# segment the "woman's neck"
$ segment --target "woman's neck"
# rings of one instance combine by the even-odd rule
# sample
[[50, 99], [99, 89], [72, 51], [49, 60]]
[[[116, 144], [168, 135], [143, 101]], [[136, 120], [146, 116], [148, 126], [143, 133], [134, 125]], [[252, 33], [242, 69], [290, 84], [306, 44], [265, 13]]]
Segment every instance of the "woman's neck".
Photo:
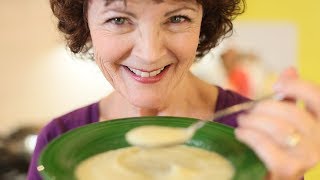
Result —
[[180, 83], [170, 95], [167, 102], [166, 100], [162, 105], [155, 109], [142, 108], [138, 107], [131, 104], [120, 94], [116, 92], [111, 93], [108, 97], [105, 98], [100, 101], [100, 119], [105, 120], [121, 118], [129, 117], [148, 116], [173, 116], [188, 117], [192, 117], [200, 119], [207, 119], [213, 117], [214, 109], [217, 97], [217, 88], [202, 81], [190, 73], [189, 73], [183, 82]]

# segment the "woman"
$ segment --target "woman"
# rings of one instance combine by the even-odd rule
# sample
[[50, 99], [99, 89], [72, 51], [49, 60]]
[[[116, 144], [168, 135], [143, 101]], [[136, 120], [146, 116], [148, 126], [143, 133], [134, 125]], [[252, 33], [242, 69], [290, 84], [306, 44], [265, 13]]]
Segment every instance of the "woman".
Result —
[[[94, 122], [119, 118], [137, 116], [179, 116], [190, 117], [207, 120], [212, 119], [215, 111], [248, 100], [239, 95], [205, 83], [191, 74], [188, 70], [196, 57], [200, 57], [217, 44], [217, 40], [232, 30], [231, 20], [242, 11], [242, 0], [215, 1], [211, 0], [129, 0], [125, 1], [105, 0], [50, 0], [52, 10], [59, 20], [58, 28], [65, 34], [69, 48], [75, 53], [85, 52], [92, 47], [94, 54], [94, 59], [107, 79], [113, 86], [115, 91], [98, 102], [77, 110], [53, 120], [43, 129], [39, 135], [36, 148], [29, 171], [28, 179], [40, 179], [36, 169], [36, 162], [40, 152], [46, 144], [54, 138], [71, 129]], [[275, 88], [276, 92], [291, 98], [303, 100], [308, 105], [305, 110], [297, 108], [293, 102], [284, 102], [266, 101], [259, 104], [247, 114], [239, 117], [239, 125], [234, 117], [222, 118], [219, 122], [235, 127], [237, 138], [252, 148], [262, 160], [270, 172], [268, 178], [273, 179], [296, 179], [302, 177], [304, 173], [318, 162], [320, 157], [320, 93], [319, 89], [313, 85], [298, 79], [293, 70], [289, 69], [281, 77]]]

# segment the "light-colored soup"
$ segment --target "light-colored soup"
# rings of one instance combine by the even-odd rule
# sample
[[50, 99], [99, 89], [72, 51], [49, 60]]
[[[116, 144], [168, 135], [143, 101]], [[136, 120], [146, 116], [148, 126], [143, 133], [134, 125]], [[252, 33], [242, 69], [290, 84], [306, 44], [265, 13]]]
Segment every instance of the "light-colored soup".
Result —
[[181, 144], [191, 138], [192, 133], [186, 128], [178, 128], [174, 127], [158, 126], [151, 125], [147, 126], [141, 126], [133, 129], [129, 131], [126, 135], [126, 140], [132, 145], [144, 147], [157, 147], [173, 145], [177, 144]]
[[234, 170], [230, 162], [218, 154], [216, 153], [193, 147], [182, 145], [163, 148], [149, 148], [129, 147], [110, 151], [96, 155], [84, 161], [77, 167], [75, 173], [78, 180], [124, 180], [126, 179], [135, 180], [197, 180], [211, 179], [228, 180], [233, 178]]

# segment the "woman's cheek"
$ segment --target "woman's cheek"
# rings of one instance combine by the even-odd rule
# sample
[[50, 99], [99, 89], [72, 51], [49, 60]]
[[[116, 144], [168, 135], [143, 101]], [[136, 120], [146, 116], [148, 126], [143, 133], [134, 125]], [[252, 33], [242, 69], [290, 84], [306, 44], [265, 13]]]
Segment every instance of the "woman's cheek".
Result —
[[94, 52], [99, 54], [99, 58], [103, 59], [103, 61], [115, 62], [120, 61], [123, 56], [129, 51], [130, 47], [130, 38], [126, 35], [116, 35], [107, 33], [102, 30], [95, 30], [97, 31], [91, 33], [92, 39], [92, 43], [94, 48]]

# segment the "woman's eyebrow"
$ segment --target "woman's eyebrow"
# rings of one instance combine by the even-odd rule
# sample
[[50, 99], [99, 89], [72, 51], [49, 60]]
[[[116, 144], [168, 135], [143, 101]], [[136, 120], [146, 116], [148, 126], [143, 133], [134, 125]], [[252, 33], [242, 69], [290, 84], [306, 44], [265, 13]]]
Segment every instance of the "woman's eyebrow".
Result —
[[107, 6], [117, 1], [122, 1], [125, 5], [126, 3], [126, 1], [122, 0], [105, 0], [105, 6]]
[[136, 18], [136, 15], [133, 13], [125, 10], [121, 10], [113, 8], [114, 9], [109, 9], [106, 11], [111, 11], [120, 13], [125, 14], [132, 17]]
[[196, 12], [198, 11], [194, 8], [186, 6], [179, 8], [168, 12], [164, 14], [166, 15], [164, 16], [170, 16], [170, 15], [180, 11], [183, 10], [191, 10], [195, 12]]
[[123, 7], [116, 7], [108, 8], [107, 12], [108, 11], [112, 11], [120, 13], [126, 14], [133, 17], [137, 17], [136, 16], [134, 13], [127, 11], [126, 10], [126, 1], [122, 0], [105, 0], [105, 7], [107, 7], [113, 3], [116, 3], [118, 1], [122, 1], [124, 5], [124, 9]]
[[[186, 6], [186, 5], [184, 6], [179, 8], [168, 12], [166, 14], [165, 12], [165, 17], [170, 16], [170, 15], [180, 11], [183, 10], [190, 10], [195, 12], [199, 11], [198, 10], [192, 7]], [[109, 10], [117, 12], [124, 13], [131, 16], [135, 17], [135, 14], [124, 10], [120, 10], [117, 8], [111, 8], [113, 9], [109, 9]], [[126, 1], [124, 0], [105, 0], [105, 6], [108, 6], [112, 4], [113, 3], [121, 1], [125, 4], [123, 5], [126, 6]], [[175, 0], [178, 1], [185, 1], [183, 0]]]

